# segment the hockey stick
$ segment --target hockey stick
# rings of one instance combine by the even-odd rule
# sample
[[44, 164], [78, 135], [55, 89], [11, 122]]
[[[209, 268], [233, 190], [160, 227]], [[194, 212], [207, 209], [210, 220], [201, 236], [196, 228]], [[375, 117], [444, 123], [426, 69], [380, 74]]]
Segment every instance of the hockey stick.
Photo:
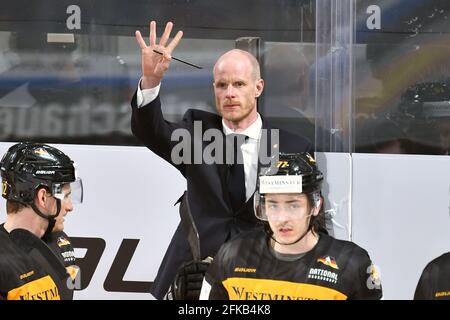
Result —
[[179, 210], [182, 229], [186, 235], [193, 259], [192, 261], [185, 262], [178, 270], [171, 287], [167, 295], [168, 299], [172, 300], [198, 300], [204, 276], [212, 260], [213, 259], [209, 257], [203, 260], [201, 259], [200, 240], [197, 228], [190, 209], [188, 196], [186, 190], [182, 196], [176, 203], [180, 202], [180, 206]]
[[193, 256], [193, 260], [200, 261], [201, 259], [200, 240], [197, 228], [194, 220], [191, 213], [189, 203], [187, 192], [185, 191], [181, 199], [179, 211], [180, 215], [181, 223], [182, 228], [186, 235]]

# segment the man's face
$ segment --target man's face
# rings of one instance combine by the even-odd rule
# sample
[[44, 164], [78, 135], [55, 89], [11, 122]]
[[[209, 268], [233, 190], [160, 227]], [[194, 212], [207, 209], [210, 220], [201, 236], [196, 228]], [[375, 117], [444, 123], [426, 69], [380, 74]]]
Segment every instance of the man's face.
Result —
[[220, 60], [217, 64], [214, 70], [214, 88], [216, 103], [216, 107], [219, 114], [224, 118], [225, 122], [236, 124], [244, 122], [248, 119], [256, 119], [257, 108], [256, 99], [261, 93], [263, 88], [263, 79], [255, 79], [253, 67], [248, 59], [242, 56], [236, 55], [230, 55]]
[[[65, 217], [69, 212], [73, 210], [73, 206], [71, 198], [71, 189], [70, 184], [65, 184], [63, 187], [63, 191], [64, 197], [62, 201], [61, 199], [61, 209], [60, 214], [56, 217], [55, 221], [56, 219], [55, 225], [52, 231], [55, 232], [64, 230], [64, 225]], [[52, 211], [50, 212], [56, 213], [57, 209], [56, 199], [52, 198], [54, 199], [54, 203], [52, 205]]]
[[288, 244], [294, 242], [305, 233], [308, 227], [309, 220], [308, 218], [311, 213], [311, 208], [309, 204], [307, 196], [304, 194], [265, 194], [265, 209], [269, 224], [273, 232], [273, 236], [280, 244]]

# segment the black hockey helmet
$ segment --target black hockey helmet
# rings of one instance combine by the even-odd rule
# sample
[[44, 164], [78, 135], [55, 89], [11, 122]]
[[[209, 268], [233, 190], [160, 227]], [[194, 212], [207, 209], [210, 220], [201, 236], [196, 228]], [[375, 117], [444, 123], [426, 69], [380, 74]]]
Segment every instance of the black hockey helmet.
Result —
[[[48, 145], [37, 143], [24, 142], [11, 146], [3, 157], [0, 163], [0, 169], [2, 180], [2, 195], [5, 199], [16, 201], [25, 205], [29, 205], [33, 203], [34, 198], [38, 189], [44, 186], [56, 198], [61, 200], [62, 190], [63, 184], [72, 183], [76, 181], [76, 172], [74, 163], [69, 157], [59, 150]], [[73, 199], [77, 202], [82, 202], [82, 187], [81, 180], [78, 180], [79, 184], [78, 197]]]
[[254, 198], [254, 204], [256, 217], [261, 220], [267, 221], [267, 216], [264, 209], [264, 195], [268, 193], [304, 193], [311, 197], [316, 207], [320, 201], [320, 196], [321, 186], [323, 179], [323, 174], [317, 167], [315, 159], [308, 153], [280, 153], [277, 162], [261, 169], [258, 177], [257, 188]]

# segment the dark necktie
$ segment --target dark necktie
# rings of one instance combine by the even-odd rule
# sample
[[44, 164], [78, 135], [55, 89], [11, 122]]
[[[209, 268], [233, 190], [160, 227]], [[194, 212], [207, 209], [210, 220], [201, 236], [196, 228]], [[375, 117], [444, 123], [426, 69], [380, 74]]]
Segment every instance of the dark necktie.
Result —
[[245, 142], [248, 137], [244, 135], [236, 134], [227, 135], [227, 151], [231, 153], [230, 151], [233, 150], [233, 161], [227, 161], [229, 166], [229, 170], [228, 189], [232, 207], [234, 213], [236, 212], [244, 205], [246, 197], [245, 186], [245, 178], [243, 161], [243, 157], [241, 147]]

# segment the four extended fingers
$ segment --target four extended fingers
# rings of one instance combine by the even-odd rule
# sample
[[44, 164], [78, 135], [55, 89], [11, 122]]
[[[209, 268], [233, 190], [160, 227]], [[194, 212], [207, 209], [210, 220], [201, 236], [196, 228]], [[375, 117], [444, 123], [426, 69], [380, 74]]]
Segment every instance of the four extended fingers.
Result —
[[[167, 46], [164, 51], [165, 55], [170, 56], [171, 53], [176, 47], [180, 41], [183, 35], [183, 31], [178, 31], [174, 38], [172, 40]], [[161, 37], [159, 45], [163, 47], [165, 46], [170, 36], [173, 26], [173, 22], [167, 22], [163, 35]], [[151, 20], [150, 25], [150, 36], [149, 34], [150, 46], [152, 47], [156, 45], [156, 22]], [[148, 47], [140, 32], [141, 31], [136, 31], [136, 38], [138, 43], [142, 50]]]

